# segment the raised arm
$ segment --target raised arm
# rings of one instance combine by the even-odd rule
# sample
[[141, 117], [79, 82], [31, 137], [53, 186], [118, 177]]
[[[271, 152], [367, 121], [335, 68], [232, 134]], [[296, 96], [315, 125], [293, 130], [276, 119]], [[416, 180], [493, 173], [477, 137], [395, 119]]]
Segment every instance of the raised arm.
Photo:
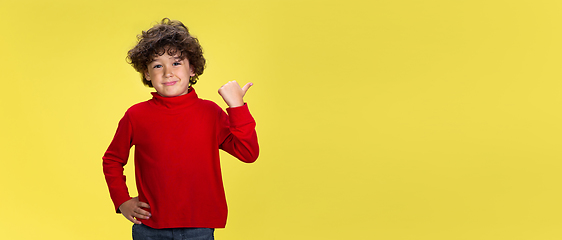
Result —
[[235, 80], [224, 85], [219, 89], [219, 93], [223, 98], [230, 108], [227, 108], [228, 115], [221, 111], [221, 115], [219, 121], [220, 128], [219, 133], [220, 148], [244, 162], [250, 163], [255, 161], [259, 154], [259, 147], [257, 139], [257, 135], [255, 129], [256, 124], [254, 119], [250, 113], [247, 104], [245, 104], [243, 98], [246, 93], [253, 83], [247, 83], [242, 89]]

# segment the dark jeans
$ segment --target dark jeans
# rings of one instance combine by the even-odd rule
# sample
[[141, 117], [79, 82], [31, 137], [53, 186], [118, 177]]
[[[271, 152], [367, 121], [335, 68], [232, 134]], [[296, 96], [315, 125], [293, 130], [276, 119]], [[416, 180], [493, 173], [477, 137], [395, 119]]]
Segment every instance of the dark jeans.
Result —
[[134, 224], [132, 228], [132, 234], [134, 240], [214, 240], [214, 228], [179, 228], [157, 229], [151, 228], [143, 224]]

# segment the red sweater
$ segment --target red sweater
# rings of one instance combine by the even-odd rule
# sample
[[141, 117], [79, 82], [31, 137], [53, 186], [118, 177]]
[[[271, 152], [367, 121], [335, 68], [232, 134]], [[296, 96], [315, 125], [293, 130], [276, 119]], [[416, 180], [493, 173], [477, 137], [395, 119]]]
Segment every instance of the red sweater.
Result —
[[130, 107], [120, 121], [115, 135], [103, 158], [103, 169], [111, 197], [118, 213], [120, 205], [131, 198], [128, 191], [123, 173], [123, 166], [127, 164], [130, 148], [135, 145], [135, 172], [139, 201], [148, 203], [151, 208], [147, 209], [152, 215], [149, 220], [141, 220], [145, 225], [155, 228], [199, 227], [214, 228], [225, 228], [227, 213], [227, 208], [220, 167], [219, 149], [222, 149], [244, 162], [250, 163], [255, 161], [258, 156], [259, 150], [254, 120], [249, 111], [247, 105], [227, 109], [228, 115], [217, 105], [211, 101], [199, 99], [193, 88], [189, 93], [181, 96], [168, 98], [152, 92], [153, 98]]

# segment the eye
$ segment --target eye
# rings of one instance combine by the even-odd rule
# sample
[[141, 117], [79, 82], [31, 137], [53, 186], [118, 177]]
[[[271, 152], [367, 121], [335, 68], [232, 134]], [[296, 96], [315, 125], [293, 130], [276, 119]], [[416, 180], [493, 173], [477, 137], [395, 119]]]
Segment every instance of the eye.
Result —
[[162, 65], [158, 64], [157, 64], [152, 67], [154, 68], [162, 68]]
[[181, 62], [175, 62], [174, 61], [173, 66], [177, 66], [181, 65]]

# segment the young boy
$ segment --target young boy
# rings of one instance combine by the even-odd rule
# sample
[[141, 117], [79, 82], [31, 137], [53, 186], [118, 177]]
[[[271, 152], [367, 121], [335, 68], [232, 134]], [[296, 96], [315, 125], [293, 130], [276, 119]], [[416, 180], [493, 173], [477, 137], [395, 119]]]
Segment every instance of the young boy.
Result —
[[[133, 223], [133, 239], [163, 239], [167, 236], [172, 237], [182, 236], [188, 239], [213, 239], [214, 228], [225, 228], [227, 214], [227, 208], [221, 173], [218, 149], [222, 149], [244, 162], [251, 163], [257, 159], [259, 150], [254, 120], [242, 98], [253, 83], [248, 83], [242, 88], [234, 81], [226, 83], [218, 91], [228, 106], [228, 115], [217, 105], [210, 101], [199, 99], [193, 87], [204, 70], [205, 62], [199, 42], [182, 23], [165, 18], [161, 22], [138, 36], [138, 44], [128, 52], [128, 60], [141, 75], [144, 84], [155, 89], [150, 100], [139, 103], [129, 108], [119, 123], [115, 136], [103, 157], [103, 169], [115, 210]], [[130, 198], [123, 173], [123, 167], [127, 162], [131, 146], [135, 146], [134, 160], [138, 197]]]

